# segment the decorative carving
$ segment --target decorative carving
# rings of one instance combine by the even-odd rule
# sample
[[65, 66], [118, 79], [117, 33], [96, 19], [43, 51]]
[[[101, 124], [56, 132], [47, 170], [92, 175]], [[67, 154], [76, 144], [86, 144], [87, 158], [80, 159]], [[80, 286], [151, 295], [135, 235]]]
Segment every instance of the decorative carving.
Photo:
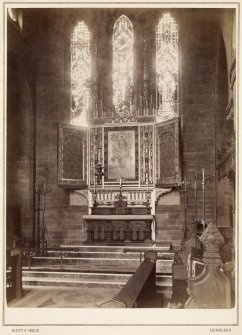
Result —
[[103, 241], [108, 242], [115, 242], [113, 241], [122, 242], [151, 242], [151, 225], [153, 218], [151, 215], [147, 216], [137, 215], [112, 215], [108, 216], [100, 215], [92, 215], [90, 216], [86, 216], [84, 217], [87, 229], [87, 242]]
[[102, 152], [102, 128], [98, 127], [96, 127], [90, 129], [90, 149], [91, 147], [90, 154], [90, 185], [94, 185], [94, 178], [96, 171], [96, 165], [101, 162], [103, 161]]
[[236, 138], [235, 139], [235, 134], [233, 133], [229, 139], [227, 141], [224, 147], [219, 151], [218, 152], [218, 159], [220, 162], [224, 160], [229, 153], [235, 148]]
[[233, 120], [234, 118], [234, 107], [233, 100], [232, 97], [228, 104], [226, 108], [226, 119], [229, 120]]
[[88, 202], [88, 190], [74, 190], [73, 192], [78, 195], [84, 197]]
[[155, 194], [155, 198], [156, 202], [158, 201], [160, 197], [172, 191], [172, 190], [171, 188], [167, 188], [157, 189], [156, 187]]
[[231, 306], [230, 283], [228, 277], [220, 270], [221, 260], [219, 253], [219, 249], [224, 240], [214, 223], [210, 223], [200, 238], [205, 247], [204, 258], [203, 256], [204, 267], [201, 274], [193, 278], [188, 278], [188, 285], [190, 298], [185, 307], [188, 308], [230, 308]]
[[108, 123], [121, 123], [136, 122], [136, 111], [134, 107], [132, 109], [128, 110], [127, 109], [122, 111], [117, 112], [114, 110], [112, 110], [106, 113], [106, 117], [105, 122]]
[[156, 126], [156, 163], [157, 169], [156, 173], [157, 177], [157, 185], [164, 186], [177, 185], [180, 181], [181, 177], [180, 164], [179, 141], [179, 119], [174, 119], [169, 121], [161, 123]]
[[[124, 195], [127, 200], [127, 204], [131, 206], [146, 206], [147, 198], [147, 191], [143, 189], [139, 189], [141, 190], [136, 190], [122, 191], [123, 197]], [[97, 189], [97, 199], [96, 199], [100, 207], [101, 206], [113, 206], [117, 195], [118, 194], [118, 190], [110, 189]], [[167, 189], [164, 190], [167, 192]]]
[[154, 126], [151, 125], [147, 126], [141, 126], [140, 129], [140, 184], [143, 185], [147, 184], [147, 179], [146, 177], [148, 174], [149, 178], [149, 184], [153, 185], [153, 127]]
[[87, 141], [86, 128], [76, 127], [78, 126], [63, 125], [59, 125], [59, 142], [58, 173], [58, 181], [59, 185], [67, 187], [86, 187], [87, 183]]
[[233, 91], [233, 87], [236, 79], [236, 58], [234, 55], [234, 58], [231, 64], [229, 76], [230, 76], [230, 80], [231, 88]]
[[116, 197], [118, 200], [114, 203], [115, 211], [116, 214], [119, 215], [127, 214], [127, 201], [124, 201], [125, 197], [122, 195], [122, 191], [121, 189], [122, 185], [120, 180], [120, 191], [118, 195]]
[[230, 178], [231, 176], [231, 181], [233, 186], [234, 184], [234, 177], [233, 179], [235, 172], [235, 144], [236, 142], [235, 135], [234, 133], [228, 141], [227, 141], [225, 146], [218, 153], [218, 158], [219, 162], [217, 166], [218, 175], [218, 179], [224, 178], [226, 176]]
[[214, 223], [210, 223], [203, 233], [199, 238], [201, 242], [202, 242], [205, 248], [205, 250], [203, 260], [205, 264], [207, 263], [211, 263], [218, 262], [219, 265], [221, 262], [220, 258], [219, 251], [220, 246], [224, 243], [224, 239], [222, 235], [217, 228]]

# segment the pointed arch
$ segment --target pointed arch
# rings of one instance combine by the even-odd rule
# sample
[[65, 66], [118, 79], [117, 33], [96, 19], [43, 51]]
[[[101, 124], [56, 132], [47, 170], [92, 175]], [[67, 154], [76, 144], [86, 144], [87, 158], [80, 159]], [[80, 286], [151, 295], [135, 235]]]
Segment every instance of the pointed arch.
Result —
[[89, 105], [90, 107], [90, 90], [91, 68], [91, 52], [90, 43], [91, 37], [90, 32], [87, 26], [84, 21], [79, 21], [76, 25], [73, 30], [71, 36], [71, 124], [85, 125], [87, 124]]
[[126, 114], [129, 115], [133, 107], [134, 81], [134, 76], [133, 72], [134, 64], [134, 50], [133, 52], [134, 40], [133, 27], [132, 23], [128, 17], [122, 14], [117, 20], [114, 25], [113, 30], [113, 102], [115, 113], [118, 113], [118, 115], [122, 116]]
[[162, 121], [170, 119], [179, 115], [178, 96], [178, 28], [174, 19], [169, 13], [165, 13], [159, 21], [156, 31], [156, 89], [157, 117], [158, 121]]

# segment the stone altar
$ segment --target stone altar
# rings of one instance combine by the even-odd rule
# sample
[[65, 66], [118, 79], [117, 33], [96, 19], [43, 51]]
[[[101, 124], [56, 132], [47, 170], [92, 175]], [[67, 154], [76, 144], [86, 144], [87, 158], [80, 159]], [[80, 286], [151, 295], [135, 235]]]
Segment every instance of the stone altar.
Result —
[[87, 242], [126, 242], [151, 242], [151, 227], [153, 220], [153, 215], [116, 215], [85, 215], [83, 216], [87, 231]]

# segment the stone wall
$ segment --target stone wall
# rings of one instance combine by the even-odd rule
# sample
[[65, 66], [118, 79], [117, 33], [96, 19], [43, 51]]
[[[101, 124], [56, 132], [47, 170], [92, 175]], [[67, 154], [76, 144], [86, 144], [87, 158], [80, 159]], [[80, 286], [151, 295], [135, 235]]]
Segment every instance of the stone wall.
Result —
[[31, 241], [33, 237], [32, 235], [33, 231], [32, 227], [33, 223], [33, 150], [34, 144], [33, 121], [34, 117], [33, 106], [33, 101], [25, 64], [24, 59], [26, 51], [20, 34], [14, 25], [8, 22], [8, 65], [7, 78], [8, 82], [7, 99], [7, 118], [5, 119], [7, 128], [7, 143], [6, 180], [7, 184], [6, 195], [7, 206], [6, 211], [7, 244], [13, 245], [13, 240], [22, 244], [26, 241]]
[[[204, 168], [206, 178], [215, 174], [215, 107], [214, 102], [216, 97], [215, 86], [215, 49], [216, 37], [215, 33], [217, 28], [216, 24], [210, 22], [204, 23], [205, 17], [201, 17], [201, 21], [187, 20], [184, 18], [180, 18], [179, 43], [179, 90], [182, 145], [182, 165], [183, 175], [189, 182], [195, 182], [194, 176], [200, 178], [197, 182], [198, 191], [197, 196], [197, 220], [203, 219], [203, 204], [201, 187], [202, 169]], [[170, 207], [157, 206], [158, 232], [163, 230], [163, 234], [158, 233], [157, 239], [165, 240], [164, 230], [169, 230], [172, 226], [175, 234], [171, 239], [177, 242], [178, 237], [182, 237], [182, 231], [184, 224], [184, 194], [181, 194], [181, 199], [180, 206], [171, 206]], [[205, 218], [207, 222], [214, 222], [216, 217], [215, 179], [206, 182], [205, 211]], [[187, 224], [191, 223], [192, 219], [195, 214], [195, 194], [191, 184], [189, 184], [187, 194]]]

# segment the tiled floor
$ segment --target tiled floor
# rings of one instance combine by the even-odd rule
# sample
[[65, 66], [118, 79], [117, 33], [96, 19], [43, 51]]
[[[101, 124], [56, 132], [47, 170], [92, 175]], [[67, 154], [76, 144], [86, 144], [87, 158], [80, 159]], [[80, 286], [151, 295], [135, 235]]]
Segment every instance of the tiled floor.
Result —
[[39, 288], [37, 289], [33, 289], [28, 291], [24, 290], [24, 296], [20, 299], [15, 299], [8, 303], [8, 307], [24, 307], [33, 308], [37, 307], [52, 308], [50, 307], [59, 308], [99, 308], [99, 304], [110, 299], [118, 293], [120, 289], [108, 288], [68, 288], [57, 288], [59, 289], [51, 288]]

